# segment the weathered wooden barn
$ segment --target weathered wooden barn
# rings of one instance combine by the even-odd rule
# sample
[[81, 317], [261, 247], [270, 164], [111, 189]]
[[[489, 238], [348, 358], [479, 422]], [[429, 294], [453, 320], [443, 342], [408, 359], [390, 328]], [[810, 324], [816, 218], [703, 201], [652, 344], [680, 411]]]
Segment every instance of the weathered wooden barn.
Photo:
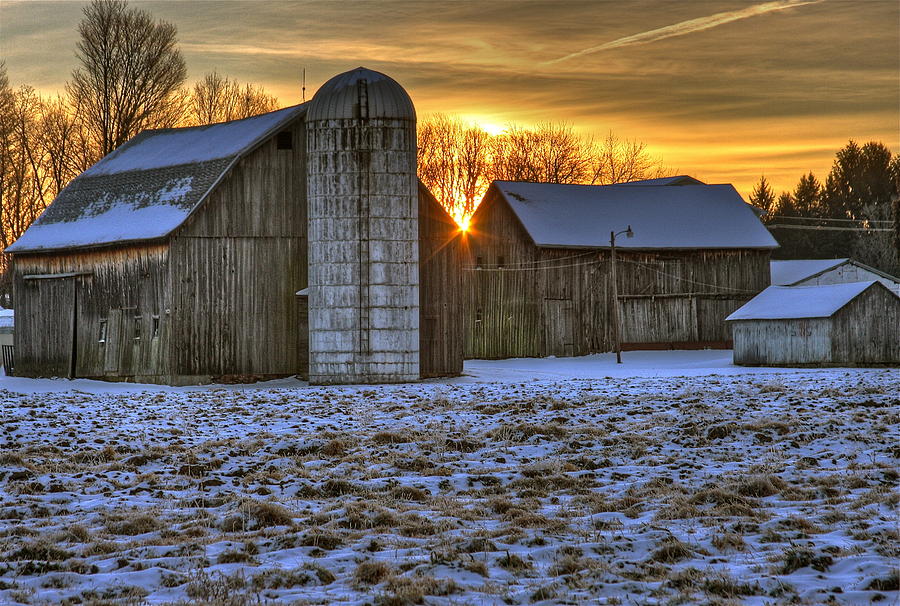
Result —
[[[462, 372], [462, 343], [457, 304], [460, 287], [458, 227], [416, 179], [415, 111], [402, 86], [383, 74], [360, 68], [328, 81], [309, 103], [237, 121], [201, 127], [150, 131], [138, 135], [76, 178], [8, 251], [13, 255], [18, 328], [15, 335], [16, 375], [83, 377], [179, 384], [224, 380], [245, 380], [291, 375], [308, 370], [311, 383], [393, 382]], [[307, 301], [295, 295], [307, 288]]]
[[900, 364], [900, 297], [878, 281], [815, 286], [770, 287], [726, 318], [734, 332], [734, 364], [752, 366], [836, 366]]
[[777, 245], [751, 208], [730, 185], [705, 185], [687, 176], [626, 185], [596, 186], [506, 182], [494, 182], [471, 220], [465, 242], [469, 262], [464, 273], [467, 295], [466, 357], [479, 358], [570, 356], [610, 351], [614, 348], [610, 275], [610, 234], [632, 227], [634, 238], [617, 237], [617, 280], [623, 349], [726, 347], [731, 339], [723, 319], [769, 285], [769, 254]]
[[771, 273], [771, 284], [781, 286], [807, 286], [869, 281], [879, 281], [889, 289], [900, 295], [900, 278], [891, 275], [849, 258], [839, 258], [837, 259], [778, 260], [771, 261], [770, 269]]

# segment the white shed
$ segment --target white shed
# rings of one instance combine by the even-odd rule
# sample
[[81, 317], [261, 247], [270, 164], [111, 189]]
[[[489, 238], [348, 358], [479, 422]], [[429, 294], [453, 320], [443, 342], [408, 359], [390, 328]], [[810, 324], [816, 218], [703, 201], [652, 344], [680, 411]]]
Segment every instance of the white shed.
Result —
[[794, 287], [771, 286], [726, 318], [732, 329], [734, 344], [734, 364], [751, 366], [838, 366], [900, 364], [900, 297], [878, 281]]
[[0, 307], [0, 365], [7, 369], [13, 365], [14, 319], [14, 311]]
[[849, 258], [840, 258], [836, 259], [815, 259], [770, 261], [771, 284], [781, 286], [808, 286], [870, 281], [878, 281], [900, 296], [900, 278], [891, 275]]

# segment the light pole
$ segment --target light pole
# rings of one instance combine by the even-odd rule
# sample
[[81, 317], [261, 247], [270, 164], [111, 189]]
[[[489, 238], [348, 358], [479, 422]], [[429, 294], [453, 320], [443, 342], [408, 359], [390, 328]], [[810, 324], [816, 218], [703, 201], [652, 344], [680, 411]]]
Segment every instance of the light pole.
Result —
[[621, 344], [619, 314], [616, 263], [616, 255], [615, 240], [616, 236], [624, 233], [628, 238], [632, 238], [634, 235], [630, 225], [624, 230], [617, 232], [612, 231], [610, 235], [611, 263], [612, 301], [614, 337], [617, 364], [621, 364]]

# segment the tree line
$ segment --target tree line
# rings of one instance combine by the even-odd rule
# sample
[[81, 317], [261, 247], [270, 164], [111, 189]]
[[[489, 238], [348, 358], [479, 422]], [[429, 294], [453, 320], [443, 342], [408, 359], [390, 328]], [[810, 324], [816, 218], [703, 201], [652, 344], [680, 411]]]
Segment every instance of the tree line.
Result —
[[674, 171], [666, 167], [660, 158], [652, 156], [643, 142], [619, 138], [611, 132], [601, 139], [579, 135], [570, 124], [562, 123], [542, 123], [532, 129], [513, 124], [500, 134], [491, 135], [475, 124], [467, 123], [457, 117], [438, 114], [418, 124], [418, 171], [420, 179], [458, 222], [465, 224], [474, 211], [492, 180], [526, 181], [571, 184], [608, 184], [672, 175]]
[[772, 256], [783, 259], [828, 258], [850, 257], [893, 275], [900, 275], [900, 154], [893, 154], [883, 143], [872, 141], [861, 145], [851, 139], [846, 146], [837, 151], [830, 171], [823, 184], [811, 172], [802, 176], [793, 191], [784, 191], [777, 197], [764, 175], [751, 193], [750, 202], [767, 212], [763, 219], [781, 246]]

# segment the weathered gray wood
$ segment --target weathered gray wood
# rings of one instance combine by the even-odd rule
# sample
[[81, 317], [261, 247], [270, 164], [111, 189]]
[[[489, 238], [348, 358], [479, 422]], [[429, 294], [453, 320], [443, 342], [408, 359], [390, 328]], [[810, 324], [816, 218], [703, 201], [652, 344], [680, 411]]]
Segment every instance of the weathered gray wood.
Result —
[[[611, 323], [612, 304], [608, 250], [537, 248], [502, 197], [490, 194], [473, 217], [467, 237], [464, 279], [466, 294], [466, 357], [491, 358], [547, 356], [559, 346], [547, 310], [544, 300], [572, 300], [574, 324], [573, 356], [613, 350]], [[769, 250], [674, 250], [641, 252], [618, 248], [617, 281], [621, 314], [623, 349], [670, 347], [677, 348], [726, 346], [731, 339], [724, 318], [766, 287], [769, 281]]]
[[795, 318], [772, 320], [739, 320], [731, 322], [734, 339], [734, 363], [739, 365], [794, 366], [838, 366], [900, 364], [900, 298], [880, 283], [875, 283], [828, 318]]

